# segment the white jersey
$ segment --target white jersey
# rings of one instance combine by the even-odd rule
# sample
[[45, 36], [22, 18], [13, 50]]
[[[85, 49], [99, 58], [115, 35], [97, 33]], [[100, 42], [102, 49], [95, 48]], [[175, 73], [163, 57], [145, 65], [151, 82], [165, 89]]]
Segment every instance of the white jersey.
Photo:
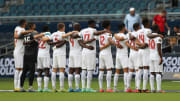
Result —
[[[50, 45], [46, 42], [41, 39], [39, 39], [39, 46], [38, 53], [38, 57], [41, 56], [39, 57], [49, 56], [50, 52], [49, 54], [50, 49]], [[45, 32], [45, 36], [44, 34], [45, 37], [50, 37], [51, 33], [49, 32]]]
[[70, 50], [70, 55], [71, 55], [75, 54], [73, 55], [81, 54], [82, 50], [82, 48], [79, 43], [78, 41], [82, 39], [80, 38], [78, 38], [74, 39], [70, 37], [67, 39], [69, 40]]
[[[15, 47], [14, 52], [17, 52], [21, 54], [24, 54], [24, 47], [23, 43], [24, 39], [15, 39]], [[19, 37], [21, 33], [21, 32], [25, 31], [25, 29], [19, 26], [18, 25], [15, 29], [15, 31], [18, 35]]]
[[[81, 31], [79, 34], [80, 37], [85, 41], [87, 41], [95, 38], [94, 33], [95, 31], [96, 33], [96, 29], [89, 27], [87, 28], [86, 28], [82, 30]], [[90, 45], [94, 47], [94, 50], [86, 49], [88, 48], [83, 48], [82, 54], [83, 53], [96, 53], [96, 41], [93, 41], [93, 42], [86, 44], [89, 45]]]
[[[136, 40], [129, 40], [129, 44], [134, 47], [137, 47]], [[130, 55], [138, 54], [136, 53], [139, 51], [134, 51], [136, 50], [130, 48]], [[134, 31], [134, 32], [131, 33], [132, 36], [136, 36], [138, 33]]]
[[[103, 47], [105, 45], [109, 43], [109, 42], [108, 38], [113, 36], [109, 33], [103, 33], [105, 34], [100, 34], [102, 35], [98, 36], [99, 43], [99, 47]], [[102, 55], [111, 54], [111, 45], [106, 48], [100, 51], [101, 56]]]
[[[54, 32], [50, 37], [49, 35], [50, 40], [53, 40], [53, 42], [61, 41], [62, 40], [66, 40], [62, 38], [62, 34], [63, 35], [66, 33], [64, 32], [56, 31], [58, 32]], [[53, 52], [53, 55], [66, 55], [66, 44], [63, 45], [63, 46], [59, 48], [55, 48]]]
[[[149, 43], [150, 53], [150, 59], [153, 60], [159, 60], [160, 58], [158, 51], [158, 47], [157, 46], [158, 44], [162, 44], [162, 38], [158, 37], [155, 38], [151, 39], [150, 39]], [[156, 35], [158, 33], [151, 33]]]
[[[121, 44], [123, 48], [122, 49], [118, 48], [117, 49], [117, 53], [116, 51], [117, 55], [116, 53], [117, 56], [124, 55], [128, 55], [128, 46], [124, 43], [128, 40], [128, 36], [123, 33], [118, 33], [116, 34], [120, 37], [122, 37], [126, 40], [121, 41], [117, 40], [115, 40], [117, 44]], [[115, 39], [115, 38], [114, 37], [114, 39]]]
[[[151, 29], [145, 28], [141, 29], [136, 32], [139, 33], [135, 36], [138, 40], [139, 38], [139, 40], [141, 43], [145, 43], [149, 44], [149, 39], [147, 35], [152, 33]], [[149, 48], [148, 47], [143, 50], [149, 51]]]

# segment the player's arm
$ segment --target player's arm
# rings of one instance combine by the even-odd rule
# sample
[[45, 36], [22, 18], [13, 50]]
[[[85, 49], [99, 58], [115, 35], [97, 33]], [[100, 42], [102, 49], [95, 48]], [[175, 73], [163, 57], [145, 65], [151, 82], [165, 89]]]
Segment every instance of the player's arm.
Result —
[[154, 38], [159, 37], [164, 38], [164, 36], [160, 34], [156, 34], [156, 35], [150, 33], [146, 35], [148, 36], [147, 37], [151, 39]]
[[33, 40], [35, 39], [25, 42], [27, 41], [25, 41], [24, 40], [23, 45], [27, 45], [37, 41]]
[[136, 47], [131, 46], [127, 40], [125, 43], [129, 48], [130, 48], [136, 51], [138, 51], [138, 48]]
[[107, 30], [101, 30], [103, 31], [98, 31], [94, 32], [94, 35], [100, 35], [107, 32], [108, 33], [113, 33], [111, 31]]
[[159, 43], [157, 44], [158, 52], [158, 53], [160, 57], [160, 61], [159, 65], [161, 65], [163, 61], [162, 56], [161, 44]]
[[44, 36], [44, 33], [42, 33], [32, 36], [35, 38], [33, 39], [37, 39], [40, 38]]
[[114, 36], [116, 40], [122, 41], [126, 39], [123, 37], [121, 37], [116, 34]]
[[85, 44], [82, 40], [78, 40], [79, 45], [84, 48], [87, 48], [91, 50], [94, 50], [94, 47], [93, 46], [89, 46]]
[[147, 45], [149, 44], [143, 43], [142, 43], [137, 39], [136, 40], [136, 44], [140, 47], [138, 48], [143, 49], [149, 46]]
[[49, 41], [51, 39], [48, 37], [42, 37], [42, 40], [45, 41]]
[[77, 34], [73, 34], [72, 33], [71, 38], [76, 39], [76, 38], [80, 38], [81, 37]]
[[110, 46], [112, 44], [110, 42], [104, 45], [105, 46], [100, 47], [100, 51], [101, 51], [106, 48]]
[[65, 38], [73, 34], [74, 33], [78, 33], [78, 31], [73, 31], [66, 34], [64, 34], [63, 33], [62, 38]]
[[55, 46], [58, 48], [62, 47], [65, 43], [66, 44], [67, 41], [65, 40], [61, 40], [63, 41], [58, 41], [58, 44], [57, 42]]
[[92, 42], [96, 40], [95, 38], [85, 41], [82, 42], [85, 44], [87, 44]]
[[118, 44], [114, 41], [113, 41], [112, 37], [109, 37], [108, 39], [109, 43], [117, 47], [118, 48], [122, 49], [123, 48], [121, 44], [120, 43]]

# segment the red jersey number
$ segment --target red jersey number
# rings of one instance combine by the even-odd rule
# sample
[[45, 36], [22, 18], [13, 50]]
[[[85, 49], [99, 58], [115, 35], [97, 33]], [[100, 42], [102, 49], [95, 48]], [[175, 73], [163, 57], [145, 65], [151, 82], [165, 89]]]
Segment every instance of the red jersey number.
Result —
[[144, 43], [144, 35], [139, 35], [139, 39]]
[[90, 34], [85, 34], [84, 36], [84, 40], [89, 40], [90, 36]]
[[39, 42], [39, 48], [43, 49], [47, 48], [43, 45], [45, 45], [45, 42], [41, 40]]
[[151, 49], [155, 49], [155, 41], [153, 40], [149, 40], [149, 48]]
[[100, 44], [104, 46], [105, 45], [104, 42], [105, 39], [104, 36], [100, 36]]
[[70, 41], [73, 48], [74, 46], [74, 39], [70, 38]]

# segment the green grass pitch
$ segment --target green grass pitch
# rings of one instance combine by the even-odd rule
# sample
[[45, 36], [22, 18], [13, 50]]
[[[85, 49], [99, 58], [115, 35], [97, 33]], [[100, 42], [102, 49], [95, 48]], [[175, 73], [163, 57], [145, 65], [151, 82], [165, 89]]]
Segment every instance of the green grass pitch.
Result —
[[[0, 92], [0, 101], [176, 101], [174, 100], [178, 101], [180, 98], [180, 93], [97, 93], [58, 93], [43, 93], [35, 92], [31, 93], [27, 92], [23, 93], [21, 92]], [[0, 90], [12, 90], [13, 88], [13, 79], [5, 78], [0, 78]], [[163, 90], [180, 90], [180, 82], [163, 81], [162, 86]], [[98, 81], [97, 79], [93, 79], [92, 86], [92, 88], [97, 89], [98, 89]], [[118, 85], [119, 85], [118, 89], [123, 90], [123, 82], [121, 78]], [[68, 86], [67, 79], [66, 77], [65, 84], [65, 88], [68, 89]], [[34, 84], [34, 89], [37, 89], [37, 85], [36, 78]], [[27, 89], [28, 87], [28, 83], [26, 79], [25, 88]], [[106, 86], [106, 82], [104, 79], [104, 89]], [[59, 88], [59, 81], [57, 81], [57, 88]], [[134, 87], [134, 83], [132, 80], [132, 87]], [[51, 81], [49, 84], [49, 88], [51, 88]]]

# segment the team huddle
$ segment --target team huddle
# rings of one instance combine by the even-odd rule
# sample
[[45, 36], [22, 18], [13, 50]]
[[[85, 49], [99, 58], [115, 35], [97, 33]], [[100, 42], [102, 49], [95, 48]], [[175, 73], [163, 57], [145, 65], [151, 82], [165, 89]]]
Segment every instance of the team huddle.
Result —
[[[110, 31], [111, 27], [110, 21], [102, 21], [102, 26], [105, 30], [98, 31], [94, 28], [96, 23], [93, 19], [88, 21], [88, 28], [82, 29], [79, 23], [72, 24], [74, 31], [65, 33], [65, 23], [58, 23], [57, 26], [58, 31], [51, 34], [48, 26], [43, 26], [41, 34], [35, 30], [36, 26], [34, 23], [28, 23], [24, 20], [21, 20], [15, 30], [14, 34], [15, 42], [14, 57], [16, 70], [14, 76], [14, 91], [25, 91], [23, 87], [25, 79], [27, 72], [29, 72], [29, 87], [28, 91], [33, 91], [33, 84], [35, 69], [35, 64], [37, 61], [37, 70], [38, 74], [37, 76], [38, 92], [47, 92], [51, 91], [48, 87], [50, 75], [50, 46], [52, 46], [53, 52], [53, 62], [51, 75], [52, 87], [52, 92], [65, 92], [64, 84], [66, 63], [66, 43], [68, 42], [70, 47], [68, 67], [69, 68], [68, 79], [69, 92], [96, 92], [98, 91], [91, 88], [91, 84], [93, 76], [93, 72], [96, 67], [96, 40], [100, 41], [99, 42], [99, 74], [98, 78], [99, 88], [99, 92], [119, 92], [118, 88], [118, 81], [120, 74], [120, 70], [123, 69], [124, 77], [124, 92], [146, 92], [158, 92], [162, 93], [165, 92], [161, 90], [161, 81], [163, 69], [162, 62], [162, 52], [161, 47], [163, 35], [158, 34], [160, 28], [156, 25], [153, 25], [151, 30], [150, 22], [146, 17], [142, 21], [143, 29], [140, 24], [136, 22], [133, 26], [134, 31], [126, 33], [127, 31], [124, 24], [120, 23], [118, 26], [119, 32], [114, 34]], [[114, 66], [112, 53], [111, 49], [112, 45], [116, 47], [116, 57], [115, 66]], [[135, 86], [136, 90], [131, 90], [131, 81], [135, 71]], [[56, 84], [56, 76], [58, 72], [59, 74], [60, 87], [57, 91]], [[103, 79], [105, 70], [106, 72], [106, 80], [107, 85], [106, 90], [104, 90], [103, 83]], [[112, 69], [115, 68], [114, 80], [113, 84], [114, 88], [111, 89]], [[147, 90], [148, 77], [150, 80], [150, 86], [151, 90]], [[73, 77], [75, 80], [75, 88], [72, 87]], [[156, 77], [157, 89], [154, 88], [154, 83]], [[143, 88], [141, 88], [141, 84], [142, 74], [143, 76]], [[42, 86], [42, 76], [44, 80], [44, 89]], [[128, 48], [130, 48], [130, 52], [128, 55]], [[81, 81], [82, 87], [79, 87]], [[24, 29], [28, 26], [28, 30]], [[44, 76], [42, 75], [44, 72]]]

